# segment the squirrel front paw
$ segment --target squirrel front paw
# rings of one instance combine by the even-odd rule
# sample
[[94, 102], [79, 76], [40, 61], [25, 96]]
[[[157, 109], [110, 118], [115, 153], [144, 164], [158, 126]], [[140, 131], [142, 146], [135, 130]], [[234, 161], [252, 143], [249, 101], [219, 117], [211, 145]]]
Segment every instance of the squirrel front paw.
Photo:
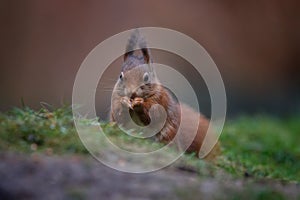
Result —
[[129, 98], [125, 96], [126, 97], [122, 97], [121, 100], [121, 104], [131, 109], [132, 109], [132, 104]]

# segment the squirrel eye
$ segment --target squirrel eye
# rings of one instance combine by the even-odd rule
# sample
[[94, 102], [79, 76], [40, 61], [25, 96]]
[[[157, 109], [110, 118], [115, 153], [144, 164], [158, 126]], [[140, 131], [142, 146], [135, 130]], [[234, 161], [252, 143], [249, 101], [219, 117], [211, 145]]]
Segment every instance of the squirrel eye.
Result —
[[147, 72], [146, 72], [143, 77], [144, 82], [148, 82], [149, 80], [149, 76]]
[[121, 81], [123, 81], [124, 75], [124, 73], [122, 71], [119, 77]]

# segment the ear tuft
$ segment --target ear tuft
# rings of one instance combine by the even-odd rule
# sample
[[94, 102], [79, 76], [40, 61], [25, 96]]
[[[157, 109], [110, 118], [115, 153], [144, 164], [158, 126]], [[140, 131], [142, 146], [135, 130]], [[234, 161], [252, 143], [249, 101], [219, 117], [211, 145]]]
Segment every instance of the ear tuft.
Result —
[[150, 60], [150, 56], [148, 48], [143, 48], [141, 49], [143, 54], [143, 55], [145, 62], [145, 63], [149, 64]]
[[124, 60], [125, 62], [127, 58], [134, 53], [136, 47], [140, 48], [142, 52], [145, 63], [149, 64], [150, 60], [150, 52], [148, 48], [147, 47], [146, 41], [144, 37], [142, 37], [139, 31], [139, 29], [135, 29], [132, 34], [131, 34], [126, 47], [126, 51], [124, 55]]

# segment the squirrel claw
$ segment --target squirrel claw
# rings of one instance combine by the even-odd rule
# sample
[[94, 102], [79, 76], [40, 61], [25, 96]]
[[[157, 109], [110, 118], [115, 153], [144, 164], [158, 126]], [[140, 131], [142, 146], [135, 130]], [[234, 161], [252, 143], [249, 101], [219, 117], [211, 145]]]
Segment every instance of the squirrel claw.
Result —
[[131, 109], [133, 109], [130, 101], [128, 97], [122, 97], [121, 99], [121, 103]]

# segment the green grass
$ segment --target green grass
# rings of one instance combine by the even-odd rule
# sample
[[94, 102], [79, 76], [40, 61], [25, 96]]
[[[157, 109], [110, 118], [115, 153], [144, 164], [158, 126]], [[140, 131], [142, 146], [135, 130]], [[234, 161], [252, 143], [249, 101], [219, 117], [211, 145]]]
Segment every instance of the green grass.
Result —
[[0, 113], [0, 151], [19, 151], [28, 153], [33, 152], [47, 152], [51, 151], [56, 154], [71, 153], [87, 153], [86, 149], [84, 148], [79, 139], [74, 128], [71, 107], [66, 106], [56, 109], [51, 112], [44, 108], [40, 109], [39, 111], [35, 111], [27, 107], [23, 109], [15, 108], [6, 113]]
[[227, 122], [220, 139], [223, 147], [223, 155], [218, 164], [229, 172], [238, 176], [242, 176], [260, 178], [268, 178], [300, 182], [300, 116], [294, 116], [287, 119], [280, 119], [268, 116], [259, 116], [251, 117], [243, 117]]
[[[213, 176], [220, 168], [237, 178], [248, 177], [255, 179], [275, 179], [285, 181], [300, 182], [300, 116], [295, 116], [283, 119], [276, 118], [264, 115], [266, 116], [251, 116], [241, 117], [228, 121], [225, 126], [220, 139], [222, 147], [222, 154], [215, 163], [207, 163], [194, 157], [193, 155], [186, 155], [176, 164], [195, 171], [201, 176]], [[73, 124], [72, 112], [70, 106], [66, 106], [49, 111], [45, 108], [35, 111], [27, 107], [22, 109], [15, 108], [6, 113], [0, 113], [0, 151], [9, 151], [31, 153], [35, 152], [57, 154], [87, 154], [87, 151], [80, 141]], [[134, 139], [124, 134], [120, 134], [120, 130], [108, 123], [102, 123], [101, 126], [110, 139], [114, 142], [121, 144], [122, 148], [129, 150], [142, 149], [157, 149], [163, 145], [152, 141], [139, 139]]]

